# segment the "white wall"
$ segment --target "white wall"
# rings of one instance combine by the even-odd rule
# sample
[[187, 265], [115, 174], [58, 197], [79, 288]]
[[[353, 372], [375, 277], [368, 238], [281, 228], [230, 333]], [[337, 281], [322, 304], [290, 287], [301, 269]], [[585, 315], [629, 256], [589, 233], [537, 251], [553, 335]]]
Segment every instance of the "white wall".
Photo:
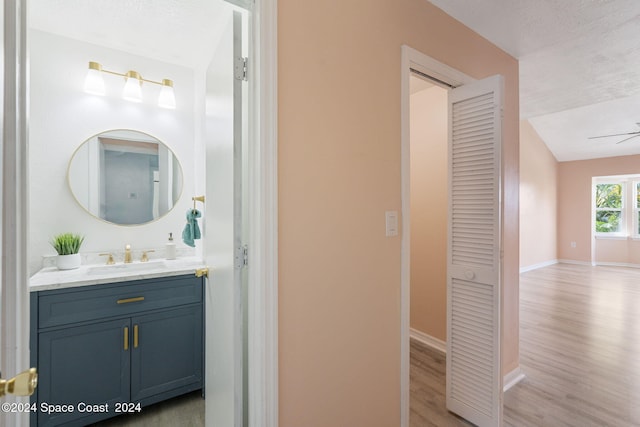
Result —
[[[191, 196], [195, 195], [194, 171], [195, 157], [194, 73], [191, 69], [37, 31], [29, 30], [30, 56], [29, 180], [30, 194], [30, 211], [29, 266], [31, 275], [41, 268], [43, 255], [56, 254], [47, 241], [55, 234], [67, 231], [86, 235], [81, 253], [108, 251], [122, 252], [125, 244], [131, 244], [134, 251], [153, 248], [163, 249], [169, 232], [173, 232], [179, 247], [188, 248], [179, 240], [185, 221], [185, 213], [192, 204]], [[77, 204], [69, 189], [66, 176], [69, 161], [75, 150], [89, 137], [108, 129], [134, 129], [153, 135], [166, 144], [176, 155], [182, 166], [184, 177], [183, 193], [176, 206], [168, 215], [152, 223], [138, 226], [119, 226], [107, 223], [92, 216]], [[143, 83], [143, 103], [137, 104], [120, 99], [120, 95], [124, 82], [120, 76], [104, 75], [107, 94], [104, 98], [83, 93], [83, 86], [89, 60], [99, 62], [106, 69], [121, 72], [136, 70], [145, 78], [157, 81], [166, 78], [173, 79], [177, 103], [176, 111], [160, 108], [155, 105], [160, 86]]]

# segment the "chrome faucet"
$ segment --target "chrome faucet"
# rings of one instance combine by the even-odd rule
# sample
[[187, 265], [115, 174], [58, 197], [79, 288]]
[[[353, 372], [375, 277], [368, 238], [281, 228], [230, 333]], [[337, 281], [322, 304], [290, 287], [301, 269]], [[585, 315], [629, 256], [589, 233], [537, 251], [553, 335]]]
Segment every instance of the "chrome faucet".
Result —
[[124, 263], [130, 263], [132, 262], [132, 258], [131, 247], [128, 243], [126, 246], [125, 244]]

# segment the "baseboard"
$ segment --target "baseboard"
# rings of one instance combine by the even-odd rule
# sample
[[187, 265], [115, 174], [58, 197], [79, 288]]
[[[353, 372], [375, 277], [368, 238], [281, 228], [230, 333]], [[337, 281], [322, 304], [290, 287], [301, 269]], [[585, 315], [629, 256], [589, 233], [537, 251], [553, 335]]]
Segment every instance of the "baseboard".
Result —
[[594, 266], [595, 264], [589, 261], [582, 261], [566, 259], [561, 259], [557, 261], [562, 264], [571, 264], [589, 266]]
[[566, 259], [556, 259], [520, 268], [519, 272], [520, 274], [537, 269], [560, 263], [561, 264], [569, 264], [589, 266], [594, 266], [598, 265], [603, 266], [616, 266], [621, 267], [640, 268], [640, 264], [623, 263], [605, 262], [596, 262], [582, 261]]
[[555, 260], [551, 260], [536, 264], [524, 267], [521, 267], [519, 271], [520, 273], [521, 274], [525, 272], [530, 271], [541, 268], [556, 264], [559, 262], [557, 259], [553, 259]]
[[[418, 330], [411, 328], [410, 331], [410, 339], [413, 339], [431, 348], [446, 354], [446, 342], [443, 341]], [[519, 367], [506, 374], [503, 379], [503, 391], [505, 392], [508, 390], [520, 381], [526, 377]]]
[[446, 354], [446, 342], [443, 341], [411, 327], [410, 332], [410, 338], [418, 341], [425, 345], [430, 347], [436, 350]]
[[503, 392], [508, 391], [512, 387], [526, 377], [519, 366], [513, 370], [505, 375], [503, 379]]
[[626, 263], [606, 262], [596, 262], [595, 265], [600, 266], [608, 266], [621, 267], [636, 268], [640, 268], [640, 264]]
[[559, 263], [579, 265], [592, 266], [606, 266], [619, 267], [636, 268], [640, 268], [640, 264], [631, 263], [609, 262], [593, 262], [581, 261], [565, 259], [558, 260]]

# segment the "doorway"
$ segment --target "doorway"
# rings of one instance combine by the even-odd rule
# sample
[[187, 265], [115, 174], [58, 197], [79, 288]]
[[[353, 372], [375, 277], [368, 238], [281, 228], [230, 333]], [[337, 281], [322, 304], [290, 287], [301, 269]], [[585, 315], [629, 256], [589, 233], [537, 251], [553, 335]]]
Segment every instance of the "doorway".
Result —
[[411, 237], [411, 195], [410, 90], [411, 73], [416, 73], [440, 85], [449, 86], [447, 105], [448, 136], [447, 181], [447, 273], [446, 281], [447, 297], [447, 351], [446, 400], [448, 409], [479, 425], [486, 426], [500, 425], [502, 408], [501, 339], [501, 214], [501, 200], [502, 76], [494, 76], [477, 81], [408, 47], [403, 45], [402, 104], [402, 213], [403, 222], [401, 276], [401, 329], [402, 345], [401, 350], [402, 412], [401, 425], [409, 426], [409, 353], [410, 317]]
[[[249, 297], [248, 325], [252, 330], [249, 340], [249, 367], [255, 374], [249, 384], [250, 425], [257, 422], [263, 425], [277, 425], [277, 389], [276, 298], [277, 277], [275, 273], [277, 264], [276, 235], [276, 212], [275, 191], [277, 187], [275, 163], [275, 122], [276, 100], [273, 92], [258, 94], [262, 82], [275, 86], [275, 42], [275, 7], [271, 1], [260, 0], [252, 4], [251, 34], [255, 49], [248, 60], [255, 65], [249, 78], [249, 85], [255, 90], [250, 110], [251, 130], [250, 148], [253, 153], [248, 159], [251, 169], [248, 186], [254, 193], [250, 193], [248, 221], [255, 226], [251, 232], [252, 252], [255, 267], [249, 275], [249, 283], [261, 283], [262, 289]], [[2, 298], [3, 317], [12, 313], [5, 308], [14, 307], [20, 314], [17, 324], [3, 328], [2, 367], [12, 366], [4, 362], [11, 358], [19, 368], [28, 364], [28, 341], [22, 338], [29, 334], [15, 331], [27, 331], [28, 305], [24, 297], [28, 292], [28, 265], [26, 246], [18, 242], [28, 242], [26, 227], [20, 226], [15, 231], [19, 238], [6, 242], [3, 234], [3, 253], [12, 253], [10, 262], [17, 261], [18, 269], [2, 270], [3, 284], [14, 283], [16, 292], [8, 292], [9, 298]], [[19, 1], [3, 17], [7, 44], [24, 47], [27, 34], [26, 1]], [[4, 110], [5, 124], [14, 118], [19, 134], [14, 141], [3, 140], [3, 145], [16, 148], [26, 147], [26, 119], [16, 120], [16, 111]], [[19, 71], [15, 74], [25, 73], [26, 51], [12, 57], [14, 51], [8, 48], [5, 52], [5, 66]], [[27, 180], [11, 182], [15, 187], [15, 191], [3, 191], [3, 207], [17, 195], [29, 195]], [[27, 82], [20, 80], [15, 86], [22, 105], [26, 105]], [[18, 215], [9, 218], [3, 217], [3, 225], [11, 218], [26, 218], [27, 203], [14, 203]], [[8, 425], [25, 425], [25, 417], [17, 416], [2, 419]], [[181, 7], [201, 10], [197, 4], [211, 2], [184, 1]], [[170, 125], [172, 119], [166, 114], [158, 125]], [[16, 162], [19, 172], [26, 172], [26, 158], [24, 163]], [[134, 228], [127, 229], [134, 240], [138, 236]], [[7, 274], [18, 275], [17, 280], [6, 280]], [[84, 129], [85, 123], [77, 122], [76, 130]], [[137, 113], [129, 108], [129, 116], [133, 120]], [[59, 111], [53, 110], [51, 120], [55, 120]], [[167, 14], [166, 10], [158, 9], [158, 15]], [[183, 135], [183, 140], [189, 140], [188, 135]], [[19, 265], [24, 265], [25, 269], [21, 271]], [[184, 159], [184, 150], [179, 153]], [[210, 40], [199, 40], [206, 44]], [[35, 6], [35, 0], [28, 5]], [[14, 242], [12, 247], [5, 245]], [[259, 55], [263, 48], [265, 54]]]
[[448, 202], [446, 183], [448, 174], [447, 162], [447, 90], [417, 74], [413, 73], [410, 78], [410, 148], [411, 152], [410, 165], [410, 202], [411, 258], [410, 285], [411, 293], [410, 322], [411, 338], [416, 339], [441, 351], [446, 352], [446, 290]]

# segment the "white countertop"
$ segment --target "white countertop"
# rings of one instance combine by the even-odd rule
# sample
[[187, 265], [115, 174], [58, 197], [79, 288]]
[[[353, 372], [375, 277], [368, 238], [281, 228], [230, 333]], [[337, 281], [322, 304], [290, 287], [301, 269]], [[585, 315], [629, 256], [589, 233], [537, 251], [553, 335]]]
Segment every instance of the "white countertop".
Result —
[[175, 260], [153, 259], [145, 263], [139, 261], [128, 264], [119, 263], [110, 266], [104, 265], [83, 265], [77, 269], [69, 270], [59, 270], [55, 267], [48, 267], [44, 268], [30, 278], [30, 292], [100, 284], [179, 275], [193, 273], [196, 269], [205, 267], [204, 261], [196, 257], [183, 257]]

